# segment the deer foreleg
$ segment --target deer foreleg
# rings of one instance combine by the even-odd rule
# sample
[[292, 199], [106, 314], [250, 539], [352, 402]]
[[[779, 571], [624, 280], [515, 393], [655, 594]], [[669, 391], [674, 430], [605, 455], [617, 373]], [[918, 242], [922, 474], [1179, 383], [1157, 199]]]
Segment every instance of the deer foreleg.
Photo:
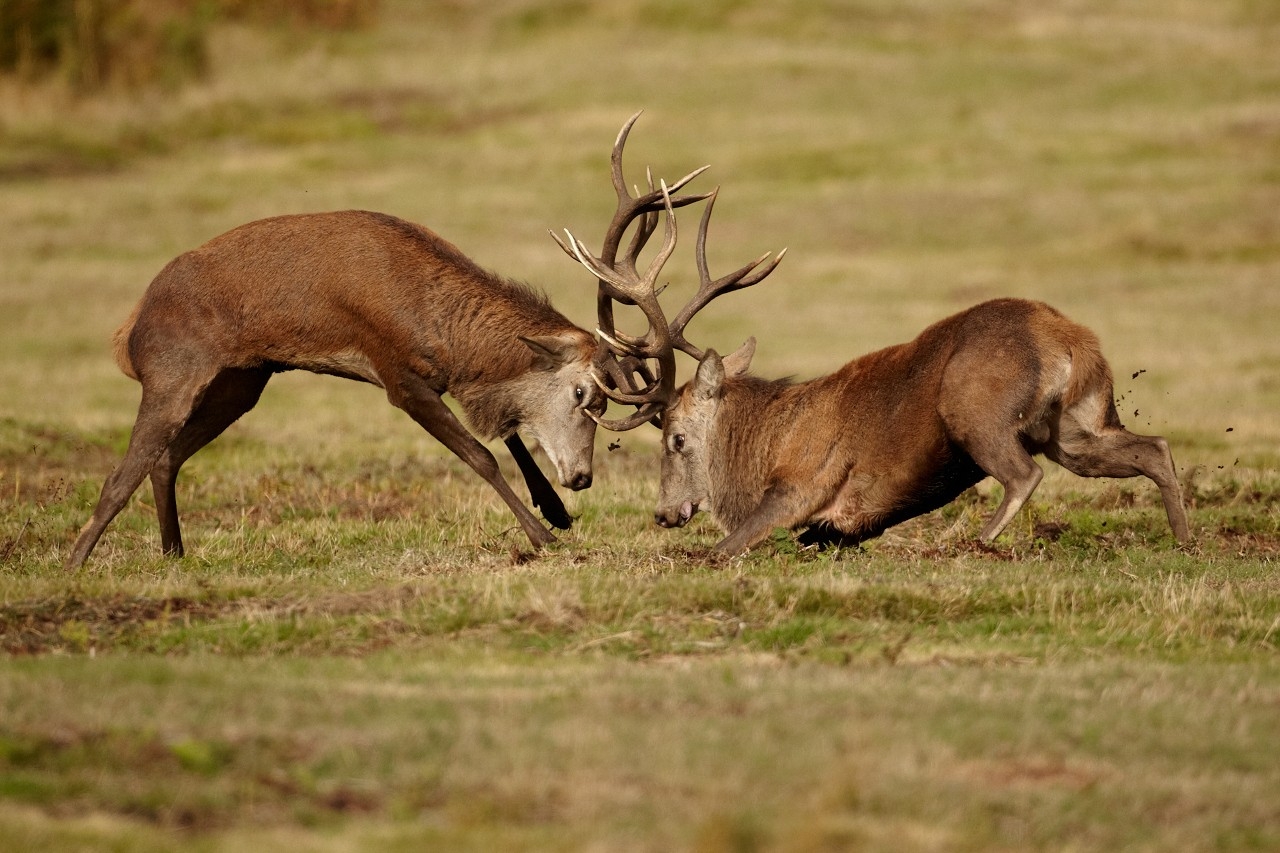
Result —
[[505, 443], [523, 475], [530, 494], [533, 505], [541, 511], [544, 517], [553, 527], [566, 530], [570, 529], [572, 520], [559, 496], [538, 466], [518, 434], [512, 434]]
[[736, 556], [764, 541], [777, 528], [793, 529], [807, 521], [815, 508], [810, 500], [806, 500], [806, 490], [786, 483], [776, 483], [768, 488], [756, 508], [715, 547], [716, 551], [729, 556]]
[[820, 550], [824, 550], [828, 548], [852, 548], [869, 539], [879, 536], [882, 530], [874, 527], [870, 532], [862, 533], [851, 533], [844, 531], [828, 522], [821, 522], [810, 526], [797, 538], [797, 542], [803, 547], [815, 547]]
[[532, 544], [539, 547], [557, 541], [522, 502], [502, 476], [495, 458], [465, 427], [443, 401], [438, 393], [419, 377], [411, 376], [403, 379], [398, 385], [388, 384], [388, 396], [392, 403], [403, 409], [429, 433], [454, 453], [491, 485], [511, 510]]

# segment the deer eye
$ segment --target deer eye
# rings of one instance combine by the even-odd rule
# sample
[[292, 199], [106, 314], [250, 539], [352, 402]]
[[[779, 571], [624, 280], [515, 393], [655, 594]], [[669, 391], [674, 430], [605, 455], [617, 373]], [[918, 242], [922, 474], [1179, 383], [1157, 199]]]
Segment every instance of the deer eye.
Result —
[[585, 392], [583, 386], [578, 386], [574, 388], [574, 393], [576, 401], [580, 403], [583, 401]]
[[685, 437], [681, 434], [677, 434], [672, 437], [672, 447], [674, 451], [681, 452], [685, 446]]

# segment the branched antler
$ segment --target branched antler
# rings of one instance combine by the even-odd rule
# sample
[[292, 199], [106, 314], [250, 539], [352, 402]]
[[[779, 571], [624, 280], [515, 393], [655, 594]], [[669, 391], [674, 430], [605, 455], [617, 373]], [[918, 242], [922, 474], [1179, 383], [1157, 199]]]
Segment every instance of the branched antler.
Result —
[[[596, 419], [600, 424], [613, 431], [625, 431], [657, 417], [671, 398], [674, 389], [675, 371], [674, 352], [669, 327], [657, 298], [656, 279], [676, 246], [677, 228], [672, 201], [665, 181], [660, 186], [666, 214], [663, 245], [642, 275], [636, 269], [636, 252], [631, 251], [620, 261], [609, 264], [591, 254], [579, 240], [566, 230], [567, 249], [579, 262], [597, 277], [602, 300], [614, 300], [639, 307], [649, 322], [648, 331], [640, 338], [623, 335], [612, 329], [599, 328], [598, 333], [607, 351], [604, 376], [596, 375], [596, 381], [611, 400], [622, 404], [639, 406], [638, 410], [628, 417], [618, 420]], [[636, 366], [650, 359], [657, 361], [657, 374], [642, 388], [637, 388], [632, 379]], [[654, 228], [643, 222], [631, 247], [644, 243]], [[630, 360], [631, 370], [618, 359]]]
[[669, 325], [673, 346], [700, 361], [705, 353], [688, 342], [683, 334], [686, 326], [699, 311], [720, 295], [743, 289], [759, 282], [772, 273], [785, 256], [787, 249], [783, 249], [770, 260], [772, 252], [767, 252], [755, 260], [734, 271], [714, 280], [710, 276], [705, 252], [707, 229], [719, 188], [710, 193], [701, 221], [695, 247], [696, 260], [700, 283], [699, 289]]
[[[599, 283], [597, 299], [598, 332], [602, 345], [597, 382], [612, 401], [640, 407], [632, 416], [617, 420], [595, 419], [606, 428], [623, 432], [658, 416], [674, 389], [675, 368], [667, 322], [657, 301], [656, 280], [675, 246], [676, 232], [674, 209], [706, 199], [708, 194], [672, 195], [710, 167], [697, 168], [669, 186], [663, 182], [655, 189], [652, 174], [646, 169], [647, 193], [631, 195], [622, 168], [624, 147], [630, 132], [641, 113], [637, 112], [622, 126], [611, 153], [611, 175], [618, 206], [606, 231], [600, 256], [592, 256], [583, 243], [566, 230], [566, 240], [552, 232], [553, 239], [569, 255], [595, 274]], [[617, 331], [613, 308], [614, 301], [640, 307], [650, 325], [645, 335], [638, 338]], [[666, 235], [662, 249], [642, 276], [637, 269], [638, 257], [656, 228], [661, 210], [667, 211]], [[637, 226], [625, 253], [620, 259], [617, 254], [625, 234], [634, 221]], [[649, 370], [646, 361], [657, 360], [656, 374]]]
[[[599, 257], [592, 255], [583, 243], [566, 230], [564, 239], [552, 232], [558, 246], [596, 276], [598, 283], [597, 306], [601, 346], [595, 380], [611, 401], [637, 406], [637, 412], [615, 421], [591, 415], [602, 427], [621, 432], [659, 418], [674, 396], [676, 348], [698, 359], [704, 354], [685, 339], [683, 331], [694, 315], [719, 295], [754, 285], [771, 273], [785, 254], [785, 249], [772, 259], [769, 252], [747, 265], [714, 281], [710, 278], [705, 255], [706, 231], [718, 189], [706, 194], [672, 195], [710, 167], [702, 166], [668, 186], [663, 180], [655, 189], [652, 174], [646, 170], [648, 193], [631, 195], [623, 175], [622, 158], [628, 134], [640, 115], [639, 111], [626, 122], [619, 133], [611, 155], [611, 177], [619, 203], [607, 230]], [[658, 300], [657, 278], [676, 245], [677, 228], [674, 209], [708, 199], [695, 246], [700, 285], [698, 292], [669, 324]], [[643, 336], [635, 337], [617, 331], [614, 320], [613, 302], [640, 307], [650, 327]], [[637, 269], [638, 256], [655, 230], [661, 211], [666, 211], [663, 246], [642, 275]], [[636, 229], [624, 255], [617, 257], [623, 237], [634, 221]], [[650, 361], [656, 362], [656, 370], [649, 370]]]

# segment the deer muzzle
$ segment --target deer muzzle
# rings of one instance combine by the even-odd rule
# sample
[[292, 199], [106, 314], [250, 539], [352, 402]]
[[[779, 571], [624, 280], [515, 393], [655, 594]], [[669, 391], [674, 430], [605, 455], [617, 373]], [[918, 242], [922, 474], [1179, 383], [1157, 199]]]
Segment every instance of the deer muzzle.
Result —
[[678, 509], [662, 509], [655, 512], [655, 523], [664, 528], [683, 527], [698, 511], [697, 505], [687, 500], [682, 503]]

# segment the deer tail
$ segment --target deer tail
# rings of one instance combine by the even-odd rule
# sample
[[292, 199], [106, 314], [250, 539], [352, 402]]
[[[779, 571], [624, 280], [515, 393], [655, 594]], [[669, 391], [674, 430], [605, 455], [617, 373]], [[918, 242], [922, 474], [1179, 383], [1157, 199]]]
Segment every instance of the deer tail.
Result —
[[114, 358], [120, 370], [131, 379], [140, 380], [132, 363], [129, 353], [129, 339], [138, 318], [141, 301], [134, 308], [126, 321], [117, 329], [112, 338]]

